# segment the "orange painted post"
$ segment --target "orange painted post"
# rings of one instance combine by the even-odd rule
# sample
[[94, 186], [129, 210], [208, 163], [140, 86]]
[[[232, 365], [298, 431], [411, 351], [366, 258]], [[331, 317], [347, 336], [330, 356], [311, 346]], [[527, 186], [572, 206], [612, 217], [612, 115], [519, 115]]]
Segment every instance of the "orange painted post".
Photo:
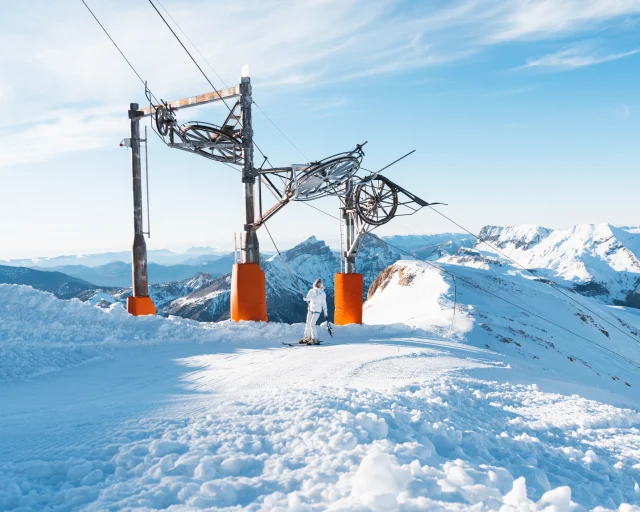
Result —
[[234, 321], [268, 321], [266, 302], [266, 281], [264, 272], [257, 263], [241, 263], [239, 264], [234, 264], [232, 272], [231, 296], [230, 300], [231, 304], [231, 319]]
[[334, 323], [337, 325], [358, 324], [362, 324], [363, 298], [363, 275], [354, 273], [339, 273], [335, 275], [334, 283], [335, 287], [335, 306]]
[[156, 309], [151, 298], [148, 296], [139, 296], [137, 297], [131, 296], [127, 298], [127, 311], [131, 314], [135, 316], [148, 315], [156, 315]]

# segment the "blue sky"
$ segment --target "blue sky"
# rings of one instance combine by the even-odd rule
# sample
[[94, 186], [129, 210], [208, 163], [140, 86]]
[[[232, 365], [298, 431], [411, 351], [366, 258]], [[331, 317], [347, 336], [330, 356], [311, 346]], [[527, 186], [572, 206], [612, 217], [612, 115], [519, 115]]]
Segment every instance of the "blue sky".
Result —
[[[448, 202], [445, 212], [474, 231], [486, 224], [509, 225], [529, 223], [557, 227], [599, 222], [639, 226], [640, 150], [640, 0], [511, 0], [405, 1], [326, 0], [299, 2], [280, 0], [234, 2], [165, 0], [161, 1], [228, 85], [235, 83], [244, 64], [250, 64], [255, 100], [307, 156], [317, 160], [368, 139], [364, 166], [375, 170], [414, 148], [417, 153], [388, 171], [388, 176], [427, 200]], [[143, 88], [79, 1], [34, 0], [5, 7], [0, 24], [0, 97], [5, 111], [0, 124], [0, 258], [128, 249], [132, 236], [129, 153], [117, 145], [128, 132], [126, 110], [130, 101], [144, 102]], [[242, 230], [242, 189], [238, 174], [221, 165], [171, 149], [152, 139], [149, 150], [152, 229], [148, 247], [182, 249], [196, 244], [232, 248], [234, 231]], [[211, 89], [146, 1], [86, 0], [159, 98], [172, 99], [205, 92]], [[276, 239], [284, 248], [312, 234], [337, 244], [338, 222], [301, 205], [287, 205], [269, 225]], [[253, 116], [257, 142], [276, 165], [303, 163], [300, 155], [257, 110]], [[456, 230], [432, 212], [424, 211], [386, 226], [380, 233], [429, 233]], [[188, 111], [180, 119], [221, 123], [220, 106]], [[320, 207], [337, 214], [337, 199], [318, 202]], [[263, 249], [272, 249], [266, 234], [259, 234]], [[215, 85], [223, 83], [202, 63]]]

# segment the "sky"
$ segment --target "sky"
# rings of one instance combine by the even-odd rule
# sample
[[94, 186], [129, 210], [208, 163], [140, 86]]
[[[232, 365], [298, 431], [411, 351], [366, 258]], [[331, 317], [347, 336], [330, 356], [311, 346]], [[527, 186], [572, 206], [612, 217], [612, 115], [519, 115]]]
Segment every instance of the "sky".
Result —
[[[605, 223], [639, 226], [640, 149], [640, 0], [412, 0], [250, 0], [239, 2], [184, 0], [154, 0], [161, 11], [163, 6], [210, 64], [179, 34], [216, 87], [237, 84], [243, 65], [249, 65], [254, 99], [293, 144], [288, 141], [259, 110], [254, 109], [254, 138], [275, 166], [315, 161], [367, 141], [363, 166], [376, 170], [415, 148], [416, 153], [384, 172], [388, 177], [428, 201], [446, 202], [441, 211], [475, 232], [485, 225], [535, 224], [562, 229], [578, 223]], [[146, 102], [141, 83], [79, 0], [36, 0], [4, 4], [0, 27], [0, 98], [4, 114], [0, 119], [0, 259], [129, 249], [133, 235], [130, 154], [118, 144], [129, 133], [128, 104]], [[233, 233], [243, 230], [241, 175], [221, 164], [169, 148], [150, 131], [148, 156], [151, 214], [149, 248], [183, 250], [191, 246], [233, 247]], [[212, 90], [147, 0], [86, 0], [155, 95], [168, 101]], [[339, 243], [339, 222], [302, 204], [289, 204], [268, 223], [275, 240], [282, 249], [313, 235], [335, 246]], [[379, 230], [380, 234], [406, 234], [460, 231], [435, 213], [425, 209], [412, 216], [397, 218]], [[195, 120], [219, 124], [225, 119], [222, 105], [180, 111], [180, 122]], [[337, 216], [338, 198], [327, 198], [314, 204]], [[273, 251], [269, 237], [259, 230], [262, 249]]]

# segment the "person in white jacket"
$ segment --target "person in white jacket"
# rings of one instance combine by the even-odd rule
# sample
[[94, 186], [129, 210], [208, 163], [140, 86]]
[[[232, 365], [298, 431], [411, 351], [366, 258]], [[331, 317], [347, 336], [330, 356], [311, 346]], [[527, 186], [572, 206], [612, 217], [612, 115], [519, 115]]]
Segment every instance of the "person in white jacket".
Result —
[[301, 341], [308, 343], [318, 343], [317, 326], [316, 325], [321, 313], [323, 313], [325, 318], [328, 318], [327, 311], [326, 294], [321, 279], [317, 279], [305, 298], [304, 299], [308, 304], [308, 310], [306, 322], [306, 327], [303, 340]]

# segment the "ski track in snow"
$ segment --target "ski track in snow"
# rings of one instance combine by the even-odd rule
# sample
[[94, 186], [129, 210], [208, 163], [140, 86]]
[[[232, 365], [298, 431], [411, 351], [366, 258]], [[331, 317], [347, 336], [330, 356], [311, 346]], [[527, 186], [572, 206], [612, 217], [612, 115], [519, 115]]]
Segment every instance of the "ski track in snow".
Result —
[[[295, 340], [302, 326], [244, 324], [203, 326], [174, 319], [128, 317], [116, 307], [108, 312], [75, 302], [64, 302], [23, 287], [0, 287], [0, 360], [5, 382], [0, 387], [0, 510], [314, 510], [468, 510], [566, 510], [600, 508], [640, 511], [640, 414], [633, 404], [621, 407], [584, 397], [592, 393], [587, 381], [571, 383], [581, 394], [559, 394], [566, 382], [536, 375], [535, 368], [509, 355], [427, 336], [424, 332], [398, 326], [337, 328], [329, 346], [289, 348], [281, 345], [281, 340]], [[21, 350], [33, 356], [11, 372], [7, 370]], [[61, 326], [50, 332], [46, 329], [56, 317]], [[30, 308], [16, 308], [16, 299]]]

